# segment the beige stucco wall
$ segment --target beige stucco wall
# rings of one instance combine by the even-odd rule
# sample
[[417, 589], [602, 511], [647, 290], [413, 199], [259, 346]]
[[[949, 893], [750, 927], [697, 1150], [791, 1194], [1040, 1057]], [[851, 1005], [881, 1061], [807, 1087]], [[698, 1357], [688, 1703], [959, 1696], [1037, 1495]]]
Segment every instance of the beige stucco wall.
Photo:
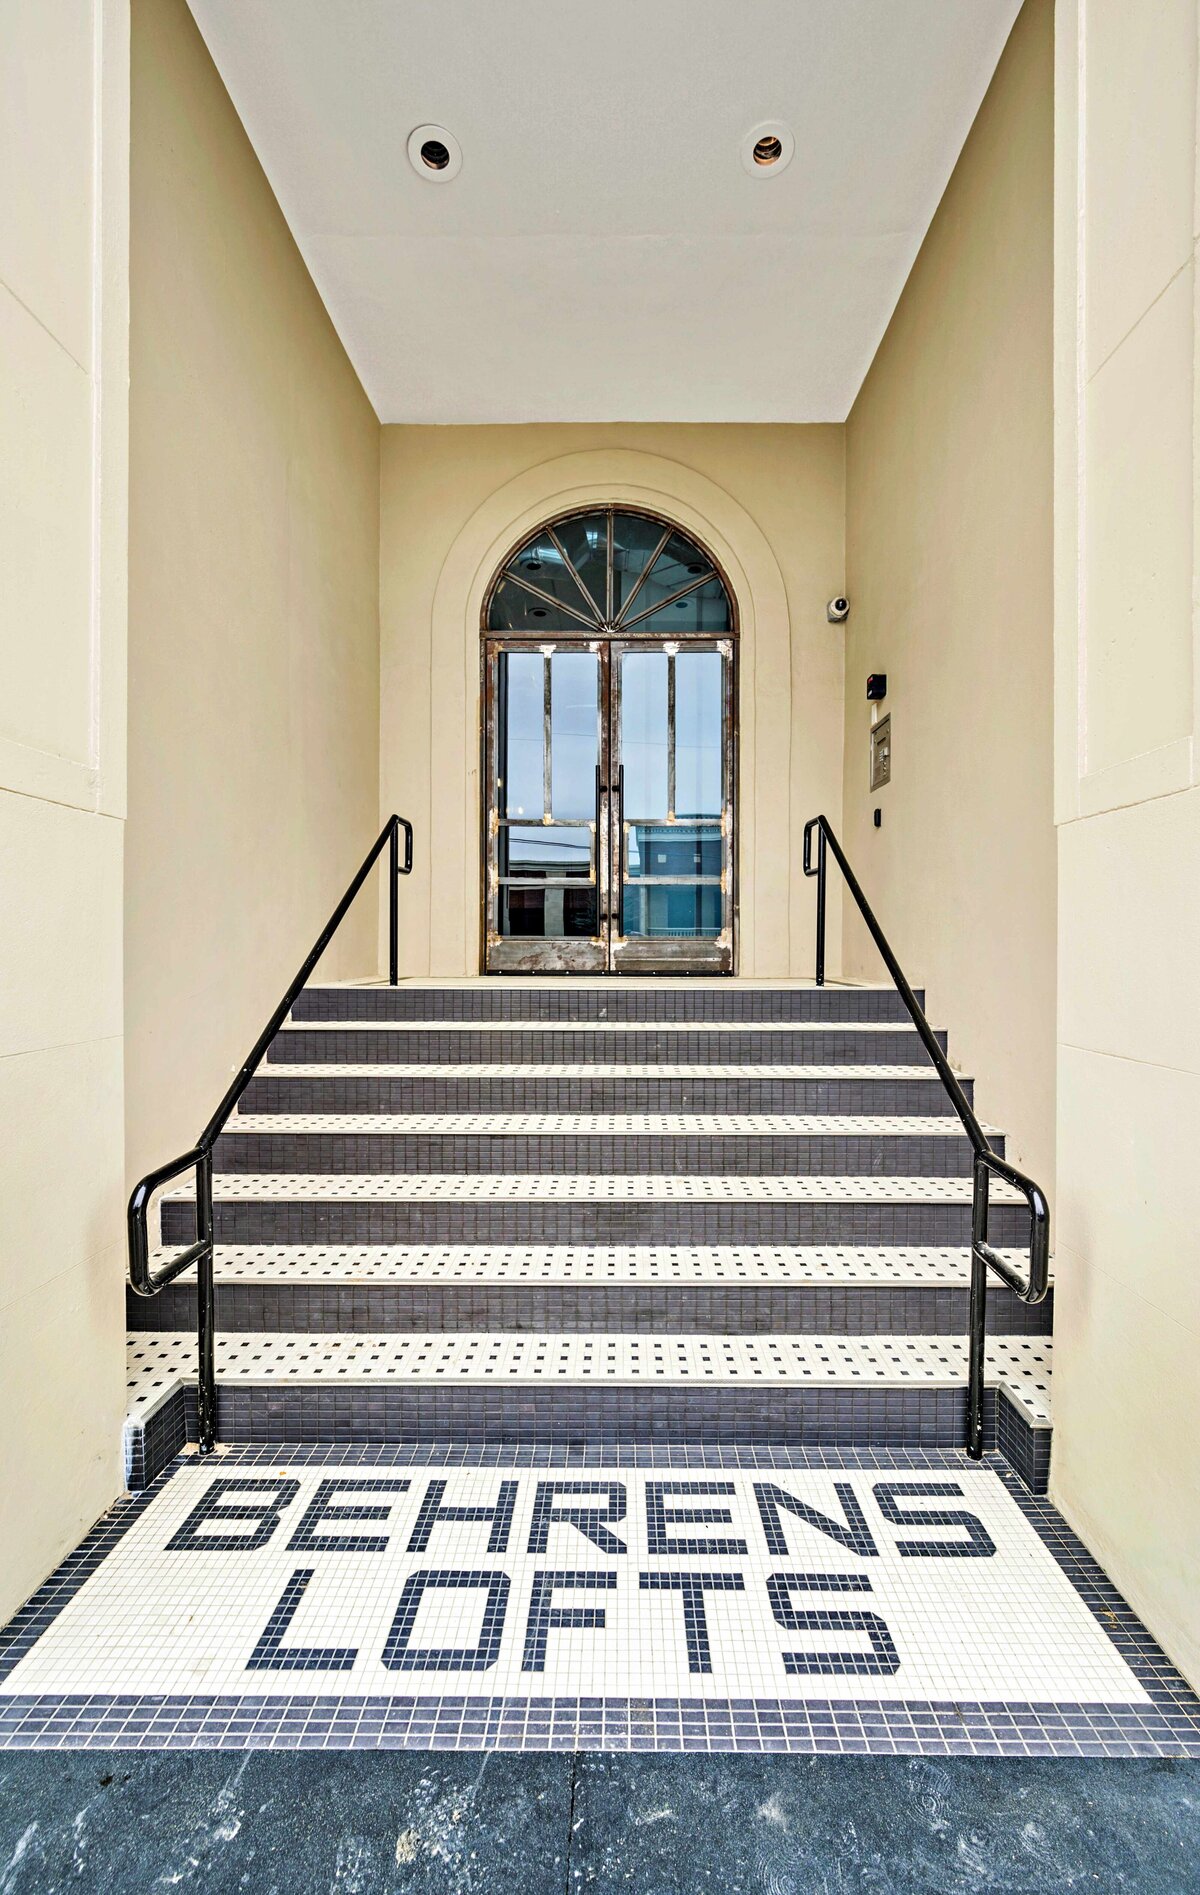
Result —
[[[1052, 809], [1052, 161], [1053, 20], [1051, 0], [1027, 0], [847, 426], [847, 579], [852, 608], [846, 639], [845, 843], [909, 976], [927, 986], [930, 1014], [950, 1030], [954, 1062], [977, 1076], [980, 1109], [1009, 1133], [1011, 1155], [1050, 1187], [1054, 1161], [1055, 851]], [[887, 672], [893, 755], [892, 782], [870, 792], [868, 674]], [[865, 975], [879, 966], [856, 914], [846, 914], [847, 969]]]
[[843, 586], [843, 432], [837, 427], [630, 425], [384, 428], [381, 496], [381, 778], [384, 808], [409, 816], [417, 826], [416, 867], [402, 904], [403, 967], [411, 973], [464, 974], [479, 969], [479, 627], [482, 598], [497, 564], [519, 538], [556, 509], [626, 500], [678, 520], [717, 553], [738, 597], [742, 640], [739, 780], [740, 973], [781, 977], [812, 970], [812, 887], [800, 874], [799, 835], [804, 819], [822, 808], [840, 814], [842, 640], [825, 622], [825, 601]]
[[1200, 1684], [1200, 1261], [1195, 1186], [1200, 1136], [1200, 1023], [1196, 987], [1200, 923], [1200, 765], [1196, 620], [1195, 303], [1197, 12], [1195, 0], [1169, 0], [1149, 9], [1058, 0], [1056, 79], [1056, 792], [1060, 871], [1059, 1156], [1053, 1497], [1185, 1673]]
[[118, 1493], [124, 1396], [121, 890], [125, 789], [126, 414], [128, 22], [125, 0], [47, 7], [44, 0], [8, 0], [0, 37], [0, 570], [0, 1165], [0, 1624]]
[[[187, 1146], [200, 1130], [378, 829], [378, 425], [183, 0], [139, 0], [134, 9], [132, 59], [129, 802], [125, 961], [129, 1175]], [[377, 966], [373, 887], [326, 960], [330, 975], [368, 972]]]

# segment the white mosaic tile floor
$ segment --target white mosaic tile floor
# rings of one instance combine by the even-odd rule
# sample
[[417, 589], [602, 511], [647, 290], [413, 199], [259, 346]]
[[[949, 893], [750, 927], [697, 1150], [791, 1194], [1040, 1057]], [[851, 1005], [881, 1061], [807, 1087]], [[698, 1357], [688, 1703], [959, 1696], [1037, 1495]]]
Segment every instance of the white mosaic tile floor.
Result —
[[313, 1466], [282, 1452], [276, 1464], [184, 1463], [0, 1684], [0, 1697], [251, 1694], [257, 1700], [309, 1693], [568, 1699], [582, 1697], [792, 1701], [806, 1699], [1149, 1706], [1148, 1694], [994, 1472], [835, 1470], [534, 1469], [527, 1466]]
[[[960, 1387], [966, 1380], [966, 1342], [955, 1337], [717, 1336], [489, 1333], [272, 1334], [218, 1333], [216, 1360], [218, 1382], [331, 1384], [548, 1385], [779, 1387], [810, 1385]], [[180, 1383], [195, 1376], [196, 1342], [191, 1332], [135, 1332], [128, 1339], [127, 1405], [130, 1416], [143, 1418]], [[989, 1337], [987, 1348], [987, 1381], [1005, 1390], [1033, 1424], [1047, 1425], [1050, 1413], [1051, 1339], [1042, 1337]]]
[[[333, 1283], [425, 1282], [435, 1286], [461, 1282], [510, 1284], [585, 1283], [619, 1284], [642, 1283], [858, 1286], [964, 1286], [969, 1282], [970, 1266], [965, 1250], [894, 1246], [885, 1248], [724, 1247], [698, 1248], [528, 1246], [508, 1248], [464, 1245], [217, 1245], [215, 1272], [219, 1281], [317, 1281]], [[1017, 1250], [1000, 1253], [1019, 1268], [1025, 1260]]]

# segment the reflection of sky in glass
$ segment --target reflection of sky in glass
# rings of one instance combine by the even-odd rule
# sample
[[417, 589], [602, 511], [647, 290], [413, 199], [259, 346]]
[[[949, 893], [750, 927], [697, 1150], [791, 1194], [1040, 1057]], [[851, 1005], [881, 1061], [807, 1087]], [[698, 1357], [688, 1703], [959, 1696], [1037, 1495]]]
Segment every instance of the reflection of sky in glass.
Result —
[[553, 815], [560, 820], [585, 820], [594, 816], [596, 796], [595, 772], [598, 759], [598, 712], [599, 658], [592, 652], [555, 652], [551, 658], [551, 806]]
[[622, 657], [620, 761], [624, 766], [624, 813], [626, 820], [661, 819], [667, 815], [667, 655], [660, 651], [627, 652]]
[[507, 681], [507, 777], [501, 802], [504, 813], [510, 816], [542, 816], [544, 803], [543, 762], [543, 658], [541, 653], [503, 653], [499, 660]]
[[722, 808], [722, 655], [718, 652], [682, 652], [676, 657], [676, 815], [719, 815]]

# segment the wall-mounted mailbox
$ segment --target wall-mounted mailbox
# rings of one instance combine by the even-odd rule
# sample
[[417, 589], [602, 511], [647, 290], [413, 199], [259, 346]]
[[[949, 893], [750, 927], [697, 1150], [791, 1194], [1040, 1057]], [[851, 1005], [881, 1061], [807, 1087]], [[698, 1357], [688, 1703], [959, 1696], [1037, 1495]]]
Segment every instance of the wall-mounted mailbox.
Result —
[[887, 673], [868, 675], [867, 684], [867, 701], [879, 701], [885, 699], [887, 692]]
[[891, 770], [891, 737], [890, 714], [880, 719], [872, 728], [870, 735], [870, 787], [872, 791], [878, 790], [890, 782]]

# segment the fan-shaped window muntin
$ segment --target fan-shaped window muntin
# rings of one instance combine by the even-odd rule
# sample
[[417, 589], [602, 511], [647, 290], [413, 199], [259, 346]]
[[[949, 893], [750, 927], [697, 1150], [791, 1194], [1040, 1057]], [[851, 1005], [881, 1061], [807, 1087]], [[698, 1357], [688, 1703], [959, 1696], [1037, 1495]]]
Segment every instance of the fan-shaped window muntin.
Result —
[[568, 636], [674, 636], [727, 634], [736, 629], [732, 597], [715, 559], [701, 544], [670, 521], [637, 510], [613, 506], [578, 511], [546, 522], [507, 556], [484, 602], [484, 630], [497, 633]]

